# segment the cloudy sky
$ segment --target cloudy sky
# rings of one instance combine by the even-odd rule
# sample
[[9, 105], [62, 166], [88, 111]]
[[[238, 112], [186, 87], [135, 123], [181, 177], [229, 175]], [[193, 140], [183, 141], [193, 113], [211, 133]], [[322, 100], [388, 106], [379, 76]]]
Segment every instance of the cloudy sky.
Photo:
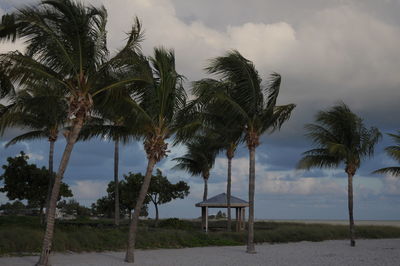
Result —
[[[246, 57], [254, 62], [265, 81], [273, 70], [282, 75], [283, 81], [279, 102], [283, 104], [296, 102], [297, 106], [289, 122], [278, 133], [262, 136], [262, 145], [257, 149], [256, 176], [256, 219], [347, 219], [346, 177], [343, 169], [303, 171], [295, 170], [295, 166], [303, 151], [310, 149], [310, 144], [304, 137], [304, 124], [312, 122], [315, 114], [319, 110], [328, 108], [339, 101], [343, 101], [365, 120], [366, 125], [379, 127], [383, 133], [393, 133], [400, 128], [394, 116], [400, 113], [399, 101], [400, 95], [400, 54], [398, 50], [400, 42], [400, 0], [305, 0], [301, 1], [277, 0], [201, 0], [94, 0], [89, 2], [97, 6], [103, 3], [108, 11], [108, 43], [111, 51], [118, 49], [122, 44], [136, 14], [142, 21], [145, 31], [144, 52], [150, 56], [155, 45], [175, 48], [178, 69], [190, 82], [206, 77], [203, 70], [209, 58], [221, 55], [229, 49], [237, 49]], [[385, 136], [377, 147], [375, 157], [365, 161], [355, 177], [355, 219], [400, 219], [400, 179], [389, 176], [370, 175], [374, 169], [397, 164], [383, 153], [383, 148], [391, 144], [391, 139]], [[90, 142], [77, 144], [64, 179], [72, 188], [75, 198], [84, 204], [89, 205], [105, 193], [105, 189], [113, 174], [113, 144], [105, 140], [94, 140]], [[185, 153], [184, 147], [177, 147], [158, 165], [172, 182], [183, 180], [191, 185], [191, 193], [188, 199], [175, 201], [160, 208], [160, 216], [165, 217], [198, 217], [201, 211], [193, 206], [202, 198], [203, 183], [201, 179], [171, 169], [174, 165], [171, 159]], [[48, 142], [44, 141], [21, 143], [5, 149], [3, 144], [20, 131], [14, 129], [7, 132], [1, 139], [0, 164], [4, 164], [8, 156], [15, 156], [21, 149], [29, 154], [33, 163], [46, 166], [47, 160]], [[246, 149], [241, 146], [233, 162], [233, 195], [247, 199], [248, 158]], [[133, 143], [123, 147], [121, 157], [121, 173], [144, 172], [146, 163], [141, 143]], [[210, 178], [209, 197], [224, 192], [226, 188], [226, 159], [221, 155], [217, 160]], [[29, 0], [0, 0], [0, 14], [12, 11], [15, 6], [26, 4]], [[12, 44], [0, 43], [0, 52], [23, 48], [22, 43]], [[56, 146], [58, 162], [65, 143], [61, 137]], [[6, 201], [5, 195], [0, 195], [0, 204]]]

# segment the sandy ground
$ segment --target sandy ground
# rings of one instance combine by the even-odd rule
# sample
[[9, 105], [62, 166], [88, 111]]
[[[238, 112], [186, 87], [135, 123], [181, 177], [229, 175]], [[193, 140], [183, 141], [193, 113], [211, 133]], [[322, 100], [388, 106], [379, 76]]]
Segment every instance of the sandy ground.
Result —
[[[400, 265], [400, 239], [383, 239], [379, 240], [358, 240], [356, 248], [351, 248], [347, 241], [302, 242], [296, 243], [267, 245], [256, 245], [257, 254], [249, 254], [245, 253], [245, 247], [241, 246], [233, 247], [212, 247], [177, 249], [140, 250], [135, 253], [136, 257], [136, 261], [134, 265], [163, 266], [194, 266], [225, 265], [229, 266], [258, 265], [305, 265], [309, 266], [314, 265], [338, 265], [342, 266], [346, 265], [353, 266], [359, 265], [368, 266], [377, 266], [384, 265], [393, 266]], [[131, 265], [123, 262], [124, 253], [120, 252], [105, 252], [102, 253], [64, 254], [58, 253], [54, 254], [51, 261], [53, 266], [65, 266], [69, 265], [80, 266], [117, 266], [122, 265], [126, 266]], [[37, 257], [14, 257], [0, 258], [0, 266], [18, 266], [33, 265], [37, 261]]]

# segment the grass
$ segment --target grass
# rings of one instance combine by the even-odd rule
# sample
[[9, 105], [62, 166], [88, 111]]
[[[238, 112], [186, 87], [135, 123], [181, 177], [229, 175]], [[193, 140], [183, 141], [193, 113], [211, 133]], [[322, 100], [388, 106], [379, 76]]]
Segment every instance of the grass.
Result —
[[[244, 245], [246, 238], [246, 232], [235, 232], [229, 233], [224, 231], [225, 221], [210, 221], [210, 228], [214, 230], [206, 234], [200, 231], [200, 222], [174, 219], [160, 220], [158, 229], [153, 226], [153, 221], [141, 221], [138, 234], [136, 247], [140, 249], [170, 248], [240, 245]], [[75, 252], [96, 251], [111, 251], [124, 250], [126, 245], [128, 226], [127, 221], [117, 228], [112, 225], [112, 220], [82, 220], [57, 222], [53, 250], [60, 252], [71, 251]], [[335, 239], [346, 239], [348, 235], [348, 227], [343, 225], [311, 224], [276, 222], [256, 222], [255, 227], [255, 243], [282, 243], [302, 241], [319, 241]], [[39, 225], [38, 217], [24, 217], [0, 216], [0, 256], [31, 254], [40, 252], [44, 228]], [[400, 228], [387, 226], [357, 226], [357, 238], [400, 238]]]

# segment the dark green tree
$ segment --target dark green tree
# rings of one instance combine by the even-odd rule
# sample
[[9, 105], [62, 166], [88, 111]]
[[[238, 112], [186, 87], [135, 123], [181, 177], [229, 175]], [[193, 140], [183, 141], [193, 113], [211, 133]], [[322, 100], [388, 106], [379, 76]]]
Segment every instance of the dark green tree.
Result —
[[[130, 221], [132, 217], [132, 213], [137, 203], [137, 201], [144, 178], [141, 173], [129, 173], [128, 175], [124, 175], [124, 179], [119, 184], [119, 203], [121, 211], [119, 212], [124, 215], [128, 214]], [[107, 192], [108, 194], [108, 198], [115, 201], [115, 184], [113, 181], [108, 184]], [[148, 217], [148, 203], [150, 202], [150, 198], [146, 197], [144, 201], [143, 205], [141, 209], [140, 216], [144, 217]]]
[[[41, 216], [43, 219], [43, 209], [46, 203], [48, 187], [51, 181], [52, 175], [45, 167], [39, 168], [34, 164], [29, 164], [28, 161], [29, 158], [22, 150], [19, 156], [7, 158], [7, 164], [2, 166], [4, 172], [0, 177], [0, 181], [3, 181], [4, 185], [0, 190], [0, 192], [5, 192], [7, 197], [11, 200], [19, 199], [20, 200], [27, 200], [29, 205], [32, 206], [39, 207]], [[58, 201], [62, 197], [72, 197], [72, 193], [67, 184], [61, 183]]]
[[6, 215], [12, 215], [25, 214], [25, 209], [26, 211], [27, 206], [22, 203], [21, 201], [17, 200], [12, 203], [8, 202], [4, 204], [0, 205], [0, 211], [4, 211], [2, 212]]
[[342, 103], [326, 111], [320, 111], [316, 116], [316, 124], [306, 124], [307, 136], [314, 142], [315, 148], [303, 153], [304, 157], [300, 161], [298, 165], [299, 169], [322, 168], [336, 168], [343, 164], [348, 177], [348, 204], [349, 216], [350, 242], [351, 246], [355, 246], [355, 232], [353, 212], [353, 177], [364, 159], [373, 155], [375, 144], [381, 139], [381, 134], [376, 127], [366, 128], [362, 119], [352, 112], [348, 106]]
[[[96, 216], [110, 218], [115, 217], [114, 212], [115, 211], [114, 206], [114, 199], [108, 196], [103, 196], [103, 197], [97, 200], [95, 204], [94, 202], [91, 206], [92, 213]], [[122, 209], [119, 210], [122, 211]]]
[[[399, 130], [397, 134], [388, 134], [394, 141], [396, 145], [386, 147], [385, 149], [386, 153], [400, 164], [400, 132]], [[390, 174], [394, 176], [400, 177], [400, 166], [395, 166], [391, 167], [388, 167], [379, 169], [373, 172], [373, 173], [384, 174]]]
[[78, 218], [83, 218], [91, 216], [91, 209], [87, 207], [80, 205], [79, 202], [74, 199], [70, 199], [69, 201], [64, 200], [59, 202], [57, 205], [58, 208], [64, 213], [70, 215], [74, 215]]
[[151, 201], [154, 205], [156, 214], [155, 219], [155, 226], [158, 226], [159, 217], [159, 213], [158, 206], [169, 202], [177, 198], [182, 199], [188, 195], [190, 188], [185, 181], [180, 181], [175, 184], [170, 183], [166, 176], [163, 176], [161, 170], [157, 169], [156, 175], [153, 175], [148, 191], [148, 195]]

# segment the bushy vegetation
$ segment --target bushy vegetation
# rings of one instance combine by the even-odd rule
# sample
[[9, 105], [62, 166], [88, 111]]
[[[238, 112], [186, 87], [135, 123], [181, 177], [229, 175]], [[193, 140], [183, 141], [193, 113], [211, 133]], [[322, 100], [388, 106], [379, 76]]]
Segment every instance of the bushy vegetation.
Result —
[[[226, 221], [210, 221], [210, 231], [207, 235], [200, 230], [200, 221], [181, 220], [176, 218], [160, 220], [158, 227], [154, 227], [154, 220], [141, 221], [138, 233], [136, 246], [141, 249], [194, 247], [211, 246], [245, 245], [246, 232], [225, 232]], [[68, 251], [79, 252], [112, 250], [113, 251], [123, 250], [126, 248], [128, 225], [128, 221], [123, 221], [121, 226], [115, 227], [111, 218], [102, 220], [87, 220], [59, 221], [56, 229], [54, 243], [54, 251], [63, 252]], [[334, 239], [346, 239], [348, 235], [348, 227], [344, 225], [331, 225], [276, 222], [255, 222], [255, 243], [283, 243], [301, 241], [320, 241]], [[4, 216], [0, 218], [0, 255], [25, 254], [39, 253], [44, 230], [37, 221], [38, 217]], [[400, 238], [400, 228], [385, 226], [357, 226], [357, 234], [359, 238]]]

